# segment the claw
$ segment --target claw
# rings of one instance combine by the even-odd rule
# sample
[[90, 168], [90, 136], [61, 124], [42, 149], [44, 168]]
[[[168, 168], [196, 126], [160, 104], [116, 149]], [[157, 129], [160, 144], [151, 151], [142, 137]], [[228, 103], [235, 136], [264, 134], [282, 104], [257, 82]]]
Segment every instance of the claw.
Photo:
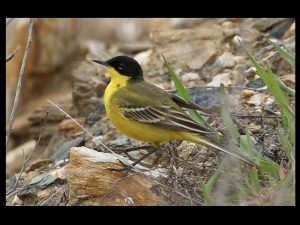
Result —
[[124, 163], [120, 160], [118, 158], [118, 160], [123, 166], [123, 168], [115, 169], [117, 168], [107, 168], [106, 170], [114, 171], [115, 172], [119, 172], [126, 171], [127, 173], [131, 170], [132, 166], [130, 165], [128, 165]]

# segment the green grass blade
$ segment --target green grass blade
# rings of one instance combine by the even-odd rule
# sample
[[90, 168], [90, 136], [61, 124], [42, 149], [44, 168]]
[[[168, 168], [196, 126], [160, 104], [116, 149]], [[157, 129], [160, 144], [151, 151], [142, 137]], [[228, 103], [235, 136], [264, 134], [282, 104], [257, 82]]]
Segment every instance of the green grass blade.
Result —
[[295, 90], [291, 88], [286, 86], [279, 78], [280, 77], [278, 77], [274, 74], [273, 74], [276, 78], [278, 82], [281, 89], [282, 90], [295, 97]]
[[[180, 96], [184, 98], [185, 100], [192, 101], [192, 100], [188, 93], [181, 82], [176, 74], [172, 68], [166, 60], [164, 56], [162, 54], [164, 61], [164, 63], [168, 70], [168, 72], [172, 79]], [[196, 110], [192, 109], [188, 109], [188, 111], [192, 118], [198, 122], [201, 125], [205, 127], [210, 127], [209, 125]]]
[[256, 168], [252, 168], [254, 169], [250, 170], [249, 179], [251, 189], [252, 187], [255, 191], [259, 191], [257, 190], [261, 189], [261, 187], [258, 176], [258, 170]]
[[290, 108], [287, 103], [287, 100], [284, 95], [279, 85], [277, 80], [271, 70], [269, 66], [267, 66], [267, 70], [266, 70], [261, 66], [258, 63], [255, 59], [251, 54], [247, 48], [242, 42], [240, 39], [239, 41], [241, 45], [245, 51], [251, 62], [255, 67], [259, 76], [261, 77], [264, 82], [267, 86], [268, 89], [275, 98], [279, 105], [285, 117], [286, 116], [289, 122], [294, 115], [294, 113]]
[[290, 52], [289, 52], [281, 47], [275, 43], [273, 41], [269, 40], [270, 42], [279, 53], [293, 66], [295, 66], [295, 54]]
[[269, 175], [275, 179], [278, 180], [280, 180], [279, 175], [279, 165], [276, 163], [272, 161], [260, 160], [260, 163], [259, 163], [261, 171], [264, 173], [268, 174]]
[[280, 106], [284, 111], [285, 113], [290, 114], [291, 114], [290, 117], [294, 117], [295, 115], [292, 109], [289, 107], [288, 102], [282, 91], [281, 91], [279, 82], [280, 80], [272, 71], [269, 64], [267, 64], [267, 68], [266, 72], [267, 74], [266, 81], [267, 79], [270, 87], [270, 89], [269, 90], [276, 99]]
[[278, 132], [278, 137], [279, 141], [281, 144], [283, 148], [283, 149], [289, 158], [292, 162], [294, 165], [295, 163], [295, 147], [293, 146], [292, 145], [288, 139], [283, 133], [283, 131], [279, 129]]
[[222, 169], [224, 165], [224, 161], [222, 161], [218, 168], [213, 174], [207, 182], [205, 182], [200, 176], [200, 184], [201, 190], [203, 194], [204, 198], [204, 204], [207, 205], [213, 205], [213, 200], [211, 195], [212, 191], [213, 188], [217, 181], [217, 179], [221, 170], [221, 167]]
[[240, 137], [240, 135], [236, 127], [235, 127], [230, 114], [226, 106], [227, 106], [225, 103], [225, 88], [223, 84], [221, 84], [220, 87], [221, 108], [221, 116], [224, 123], [224, 124], [228, 130], [230, 134], [233, 139], [234, 144], [237, 145]]
[[200, 184], [201, 190], [203, 194], [204, 199], [204, 203], [206, 206], [210, 206], [213, 205], [213, 200], [211, 196], [210, 191], [208, 189], [206, 184], [204, 180], [200, 177]]

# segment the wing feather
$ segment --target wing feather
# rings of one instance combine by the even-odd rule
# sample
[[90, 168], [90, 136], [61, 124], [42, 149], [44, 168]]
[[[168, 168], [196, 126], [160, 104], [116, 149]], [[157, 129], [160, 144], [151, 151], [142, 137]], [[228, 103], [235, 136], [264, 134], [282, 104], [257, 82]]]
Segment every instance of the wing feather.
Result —
[[147, 106], [143, 107], [139, 106], [134, 106], [123, 106], [121, 107], [123, 111], [126, 118], [135, 120], [142, 123], [146, 123], [155, 125], [171, 129], [206, 134], [212, 133], [212, 131], [208, 129], [203, 127], [193, 120], [188, 115], [172, 106], [167, 105], [155, 106]]

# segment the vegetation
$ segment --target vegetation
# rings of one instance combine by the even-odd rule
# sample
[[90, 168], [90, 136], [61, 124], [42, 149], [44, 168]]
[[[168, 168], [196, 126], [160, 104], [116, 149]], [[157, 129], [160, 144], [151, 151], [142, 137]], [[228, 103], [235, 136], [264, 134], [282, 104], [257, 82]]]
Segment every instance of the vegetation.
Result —
[[[281, 144], [281, 148], [285, 153], [288, 158], [288, 162], [284, 164], [282, 159], [279, 164], [264, 156], [259, 149], [255, 149], [253, 143], [253, 134], [245, 126], [246, 134], [241, 136], [233, 122], [227, 107], [225, 96], [224, 85], [220, 86], [220, 94], [222, 101], [220, 115], [231, 138], [230, 148], [247, 155], [251, 159], [258, 165], [254, 167], [243, 166], [238, 172], [242, 180], [230, 179], [226, 181], [230, 191], [223, 190], [227, 194], [221, 197], [215, 193], [222, 191], [225, 187], [218, 185], [218, 182], [222, 182], [221, 171], [226, 165], [226, 159], [221, 163], [216, 171], [211, 175], [207, 181], [200, 177], [200, 188], [204, 198], [204, 204], [208, 205], [225, 204], [229, 205], [236, 204], [248, 205], [255, 204], [272, 204], [289, 205], [294, 204], [295, 180], [295, 113], [291, 106], [289, 105], [287, 95], [295, 97], [295, 90], [286, 86], [271, 69], [269, 64], [264, 65], [260, 65], [250, 52], [243, 42], [239, 40], [249, 59], [256, 69], [257, 73], [263, 80], [268, 90], [275, 99], [280, 109], [281, 120], [282, 122], [278, 127], [276, 131], [278, 139]], [[168, 62], [164, 58], [166, 66], [180, 96], [188, 100], [192, 100]], [[292, 66], [295, 66], [295, 54], [288, 52], [270, 40], [270, 42], [274, 47]], [[207, 122], [199, 114], [196, 110], [189, 110], [189, 112], [196, 121], [205, 126], [209, 126]]]

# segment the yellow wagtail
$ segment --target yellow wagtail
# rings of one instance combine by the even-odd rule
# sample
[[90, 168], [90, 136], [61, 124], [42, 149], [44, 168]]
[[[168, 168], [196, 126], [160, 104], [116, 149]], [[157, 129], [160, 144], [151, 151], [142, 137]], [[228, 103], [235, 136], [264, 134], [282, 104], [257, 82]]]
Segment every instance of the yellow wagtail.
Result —
[[109, 75], [111, 76], [111, 80], [105, 91], [104, 100], [106, 112], [108, 117], [115, 126], [123, 133], [128, 136], [141, 141], [149, 142], [157, 146], [162, 143], [174, 140], [185, 140], [211, 147], [236, 157], [249, 164], [254, 165], [251, 161], [229, 151], [210, 141], [209, 135], [214, 132], [200, 125], [187, 115], [182, 108], [187, 108], [200, 109], [199, 106], [180, 97], [169, 93], [162, 89], [154, 85], [147, 82], [143, 79], [143, 72], [141, 67], [137, 61], [130, 57], [126, 56], [118, 56], [106, 61], [92, 60], [105, 66]]

